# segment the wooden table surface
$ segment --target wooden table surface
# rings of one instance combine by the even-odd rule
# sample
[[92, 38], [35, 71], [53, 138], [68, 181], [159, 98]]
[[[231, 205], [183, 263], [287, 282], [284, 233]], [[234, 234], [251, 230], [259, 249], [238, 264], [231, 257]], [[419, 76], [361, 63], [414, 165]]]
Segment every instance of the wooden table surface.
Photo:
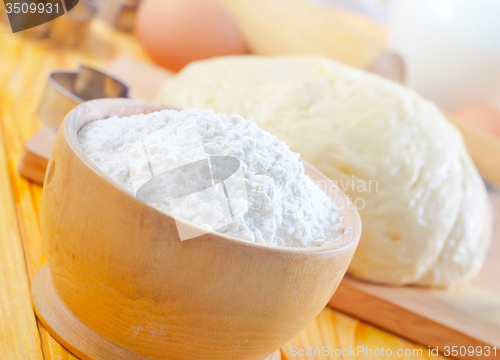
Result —
[[[17, 167], [25, 142], [42, 126], [36, 116], [37, 107], [47, 81], [47, 75], [54, 69], [76, 69], [81, 62], [103, 69], [116, 55], [130, 56], [144, 60], [148, 60], [133, 36], [114, 31], [98, 21], [94, 21], [85, 42], [78, 49], [69, 49], [47, 40], [32, 40], [11, 34], [4, 24], [0, 24], [0, 360], [64, 360], [76, 358], [59, 345], [37, 321], [32, 308], [30, 296], [30, 281], [37, 270], [44, 262], [43, 243], [40, 226], [40, 216], [42, 188], [18, 176]], [[282, 349], [283, 359], [318, 359], [337, 358], [341, 359], [372, 358], [369, 354], [355, 355], [347, 349], [362, 346], [375, 351], [391, 349], [394, 359], [439, 358], [428, 355], [427, 348], [423, 348], [350, 317], [326, 308], [308, 327]], [[319, 355], [313, 356], [299, 355], [299, 350], [324, 348], [345, 350], [343, 355], [332, 351], [330, 356]]]

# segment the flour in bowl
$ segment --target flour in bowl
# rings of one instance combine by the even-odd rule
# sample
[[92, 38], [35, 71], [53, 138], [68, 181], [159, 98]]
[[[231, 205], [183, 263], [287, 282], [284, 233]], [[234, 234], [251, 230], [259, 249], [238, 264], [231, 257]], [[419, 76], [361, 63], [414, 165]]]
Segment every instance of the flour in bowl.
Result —
[[[184, 111], [166, 110], [150, 114], [119, 118], [113, 117], [89, 123], [79, 131], [78, 136], [81, 146], [92, 162], [114, 181], [135, 195], [148, 180], [149, 172], [153, 178], [189, 163], [202, 162], [204, 158], [215, 159], [225, 157], [239, 159], [239, 172], [248, 205], [243, 212], [238, 213], [239, 205], [233, 201], [229, 201], [231, 222], [215, 230], [220, 233], [248, 242], [285, 247], [315, 247], [334, 242], [342, 237], [344, 231], [341, 211], [331, 198], [304, 173], [304, 166], [299, 160], [299, 154], [292, 152], [285, 143], [238, 115], [217, 114], [210, 110], [202, 111], [189, 109]], [[189, 211], [178, 211], [174, 206], [177, 199], [159, 198], [150, 204], [161, 211], [173, 214], [196, 225], [203, 226], [205, 217], [215, 212], [203, 200], [203, 195], [194, 195], [189, 198]], [[147, 165], [135, 167], [134, 162], [142, 156], [141, 149], [145, 138], [148, 142]], [[224, 191], [211, 195], [224, 197]], [[230, 186], [225, 191], [231, 196]]]

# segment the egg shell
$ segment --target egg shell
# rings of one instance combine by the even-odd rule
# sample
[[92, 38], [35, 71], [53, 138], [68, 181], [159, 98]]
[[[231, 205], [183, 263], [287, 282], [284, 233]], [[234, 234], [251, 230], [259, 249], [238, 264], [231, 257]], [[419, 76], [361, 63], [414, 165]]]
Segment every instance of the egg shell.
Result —
[[238, 26], [224, 6], [215, 0], [144, 0], [141, 4], [136, 19], [136, 33], [140, 42], [155, 62], [174, 71], [178, 71], [192, 61], [218, 56], [247, 54], [247, 47]]

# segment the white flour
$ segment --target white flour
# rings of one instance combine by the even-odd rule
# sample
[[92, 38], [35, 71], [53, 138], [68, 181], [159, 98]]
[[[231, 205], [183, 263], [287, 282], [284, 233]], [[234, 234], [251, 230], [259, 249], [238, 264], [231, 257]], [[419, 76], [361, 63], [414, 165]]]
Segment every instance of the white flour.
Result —
[[[332, 200], [304, 174], [304, 165], [298, 161], [299, 154], [292, 152], [286, 144], [253, 123], [237, 115], [216, 114], [212, 111], [185, 110], [181, 111], [168, 110], [150, 114], [120, 118], [116, 117], [92, 122], [81, 129], [78, 135], [81, 146], [92, 162], [113, 180], [130, 192], [134, 194], [138, 187], [130, 173], [129, 152], [134, 143], [159, 130], [189, 120], [196, 122], [204, 151], [209, 156], [231, 156], [239, 159], [249, 201], [248, 212], [216, 231], [244, 241], [283, 247], [313, 247], [336, 241], [344, 234], [341, 212]], [[169, 147], [168, 156], [152, 156], [149, 160], [155, 175], [199, 159], [199, 153], [182, 150], [186, 143], [195, 141], [190, 134], [157, 142], [153, 149], [162, 155], [162, 148]], [[182, 216], [186, 220], [197, 224], [204, 223], [200, 219], [212, 210], [203, 203], [195, 203], [191, 212]], [[164, 198], [150, 205], [168, 213], [172, 211], [168, 199]]]

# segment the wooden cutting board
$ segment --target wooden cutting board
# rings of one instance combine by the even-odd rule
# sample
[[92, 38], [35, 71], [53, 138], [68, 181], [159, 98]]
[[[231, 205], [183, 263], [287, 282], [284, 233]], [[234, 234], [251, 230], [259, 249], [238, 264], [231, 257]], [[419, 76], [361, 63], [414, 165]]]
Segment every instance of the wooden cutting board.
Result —
[[[496, 347], [497, 356], [476, 356], [475, 358], [491, 359], [496, 358], [500, 359], [500, 188], [489, 186], [489, 196], [493, 206], [494, 219], [493, 241], [486, 262], [480, 273], [473, 281], [458, 288], [447, 290], [424, 289], [415, 287], [394, 287], [371, 284], [346, 276], [333, 297], [329, 305], [334, 308], [413, 341], [445, 351], [446, 346], [466, 347]], [[459, 353], [455, 358], [470, 359], [467, 355], [462, 357]]]
[[[348, 276], [344, 279], [332, 300], [330, 306], [425, 346], [438, 347], [440, 351], [445, 351], [445, 346], [484, 346], [497, 347], [497, 359], [500, 357], [500, 189], [492, 186], [489, 190], [495, 213], [495, 224], [493, 244], [487, 262], [479, 276], [470, 283], [459, 288], [448, 291], [406, 287], [394, 287], [371, 284], [354, 279]], [[118, 58], [105, 71], [130, 85], [131, 96], [144, 100], [151, 101], [162, 83], [170, 77], [171, 73], [161, 68], [129, 58]], [[47, 160], [50, 154], [55, 133], [54, 129], [44, 128], [27, 143], [21, 168], [24, 174], [31, 172], [30, 178], [42, 184]], [[487, 173], [489, 180], [500, 182], [500, 176], [495, 175], [500, 163], [500, 151], [481, 150], [481, 134], [472, 136], [465, 135], [466, 141], [473, 141], [474, 150], [473, 158], [486, 160], [479, 166], [488, 169], [494, 164], [498, 166]], [[456, 357], [465, 359], [470, 357], [457, 355]], [[491, 356], [484, 359], [496, 358]]]

